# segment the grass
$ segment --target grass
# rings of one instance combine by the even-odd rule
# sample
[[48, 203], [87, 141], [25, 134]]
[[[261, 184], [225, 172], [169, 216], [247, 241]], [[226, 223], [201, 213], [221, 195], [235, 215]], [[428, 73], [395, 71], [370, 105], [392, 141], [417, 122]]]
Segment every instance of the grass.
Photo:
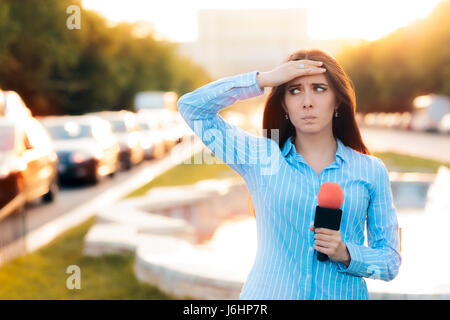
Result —
[[[62, 299], [66, 300], [73, 299], [176, 299], [160, 290], [156, 287], [141, 283], [136, 278], [133, 270], [134, 260], [134, 254], [112, 255], [106, 255], [99, 257], [88, 257], [83, 255], [84, 236], [95, 222], [95, 218], [91, 218], [77, 227], [70, 229], [46, 246], [34, 252], [13, 261], [0, 268], [0, 299]], [[70, 275], [65, 272], [70, 264], [79, 266], [81, 273], [81, 289], [69, 290], [66, 286], [67, 279]]]
[[147, 193], [151, 188], [156, 187], [188, 185], [207, 179], [219, 179], [223, 178], [240, 177], [232, 169], [223, 163], [203, 164], [194, 164], [194, 156], [192, 156], [188, 165], [183, 163], [172, 168], [148, 183], [133, 191], [124, 197], [127, 198], [141, 196]]
[[440, 166], [445, 166], [450, 169], [450, 163], [443, 162], [430, 159], [413, 156], [392, 152], [375, 152], [374, 155], [382, 160], [385, 164], [388, 170], [392, 171], [405, 172], [437, 173]]

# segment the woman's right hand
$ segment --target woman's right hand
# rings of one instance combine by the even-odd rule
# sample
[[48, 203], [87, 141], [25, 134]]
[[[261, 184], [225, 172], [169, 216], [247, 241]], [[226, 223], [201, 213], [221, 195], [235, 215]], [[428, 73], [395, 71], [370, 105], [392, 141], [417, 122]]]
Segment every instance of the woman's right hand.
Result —
[[[278, 86], [291, 80], [301, 76], [317, 74], [323, 73], [327, 69], [319, 67], [323, 64], [321, 61], [307, 60], [297, 60], [293, 61], [288, 61], [283, 63], [272, 70], [265, 72], [261, 72], [257, 75], [257, 79], [258, 83], [261, 88], [268, 87], [273, 87]], [[300, 68], [300, 64], [304, 64], [304, 69]]]

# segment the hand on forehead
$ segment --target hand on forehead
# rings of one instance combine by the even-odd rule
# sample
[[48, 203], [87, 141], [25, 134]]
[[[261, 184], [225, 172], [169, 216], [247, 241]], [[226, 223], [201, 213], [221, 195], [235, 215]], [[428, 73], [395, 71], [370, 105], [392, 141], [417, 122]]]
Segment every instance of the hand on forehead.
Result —
[[328, 82], [324, 74], [314, 74], [312, 75], [306, 75], [298, 77], [292, 80], [287, 83], [288, 86], [293, 85], [302, 84], [300, 85], [305, 86], [313, 84], [323, 84], [328, 85]]

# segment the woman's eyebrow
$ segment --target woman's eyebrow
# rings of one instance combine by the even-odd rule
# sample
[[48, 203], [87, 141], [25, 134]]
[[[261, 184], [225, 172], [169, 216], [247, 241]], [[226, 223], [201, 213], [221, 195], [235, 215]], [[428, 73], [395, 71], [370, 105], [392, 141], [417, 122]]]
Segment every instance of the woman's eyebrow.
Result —
[[[301, 86], [303, 85], [300, 83], [297, 84], [293, 84], [288, 86], [288, 88], [296, 87]], [[325, 83], [312, 83], [311, 85], [317, 86], [318, 85], [325, 86], [329, 86]]]

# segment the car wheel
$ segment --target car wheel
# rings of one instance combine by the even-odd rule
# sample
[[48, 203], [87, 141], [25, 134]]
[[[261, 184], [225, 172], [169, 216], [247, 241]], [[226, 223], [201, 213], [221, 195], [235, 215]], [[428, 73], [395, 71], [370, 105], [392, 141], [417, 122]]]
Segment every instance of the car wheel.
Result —
[[132, 167], [132, 163], [131, 158], [129, 159], [127, 159], [124, 164], [124, 169], [126, 170], [130, 170]]
[[113, 179], [115, 177], [117, 170], [116, 166], [115, 168], [114, 166], [114, 170], [110, 172], [108, 176], [109, 176], [109, 178]]
[[100, 182], [101, 178], [101, 177], [98, 173], [97, 167], [95, 167], [94, 171], [91, 176], [90, 181], [92, 184], [96, 184]]
[[57, 179], [53, 179], [52, 183], [50, 184], [48, 193], [46, 193], [43, 197], [43, 201], [47, 203], [52, 202], [55, 200], [59, 191], [59, 185]]
[[97, 162], [95, 162], [89, 169], [89, 175], [83, 180], [87, 183], [90, 184], [95, 185], [101, 181], [103, 177], [98, 173], [98, 169], [100, 164]]
[[[25, 210], [25, 205], [26, 207], [27, 201], [25, 197], [24, 196], [23, 200], [14, 211], [14, 214], [19, 215], [20, 215], [24, 214]], [[23, 193], [25, 192], [24, 187], [24, 183], [21, 177], [19, 176], [17, 179], [17, 194]]]
[[165, 151], [164, 146], [161, 145], [159, 146], [155, 149], [156, 151], [154, 157], [154, 158], [159, 159], [163, 158], [165, 153]]

